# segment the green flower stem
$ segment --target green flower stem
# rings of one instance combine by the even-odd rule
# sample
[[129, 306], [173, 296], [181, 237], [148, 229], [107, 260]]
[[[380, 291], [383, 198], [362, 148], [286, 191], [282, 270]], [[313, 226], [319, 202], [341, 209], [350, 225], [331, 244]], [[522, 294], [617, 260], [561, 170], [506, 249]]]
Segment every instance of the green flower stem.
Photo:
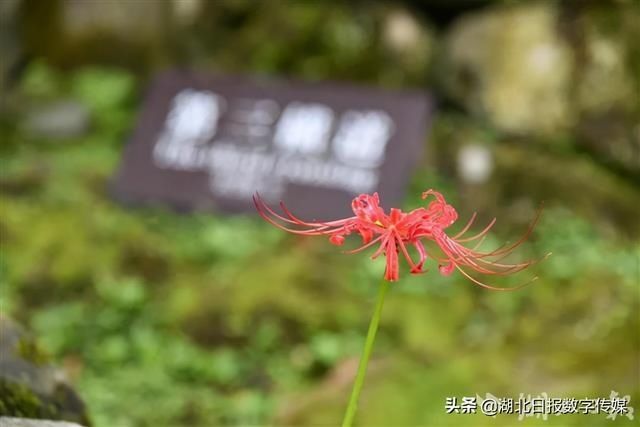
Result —
[[372, 351], [381, 314], [385, 296], [389, 288], [389, 282], [384, 278], [380, 284], [377, 299], [375, 310], [370, 322], [365, 344], [354, 383], [348, 406], [343, 420], [342, 427], [350, 427], [354, 419], [360, 394], [364, 381], [368, 363]]

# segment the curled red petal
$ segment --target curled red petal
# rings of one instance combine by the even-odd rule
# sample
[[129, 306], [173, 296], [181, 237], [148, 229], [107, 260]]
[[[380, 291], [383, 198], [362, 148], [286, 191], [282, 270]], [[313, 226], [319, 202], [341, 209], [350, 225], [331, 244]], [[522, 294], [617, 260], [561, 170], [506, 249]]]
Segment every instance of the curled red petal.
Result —
[[422, 242], [417, 240], [412, 243], [418, 252], [419, 256], [419, 260], [415, 267], [411, 269], [411, 274], [418, 274], [423, 272], [423, 267], [425, 262], [427, 258], [427, 254], [424, 246]]
[[447, 263], [439, 266], [439, 271], [442, 275], [447, 276], [451, 275], [451, 274], [456, 266], [456, 265], [452, 260]]
[[396, 249], [395, 239], [388, 239], [385, 249], [386, 261], [386, 267], [384, 277], [387, 281], [397, 281], [399, 278], [399, 269], [397, 247]]
[[344, 243], [345, 238], [344, 235], [340, 234], [333, 234], [329, 239], [331, 243], [335, 245], [340, 246]]
[[372, 246], [377, 243], [385, 237], [384, 235], [380, 235], [380, 236], [373, 240], [355, 249], [347, 251], [344, 251], [345, 254], [354, 254], [362, 251]]

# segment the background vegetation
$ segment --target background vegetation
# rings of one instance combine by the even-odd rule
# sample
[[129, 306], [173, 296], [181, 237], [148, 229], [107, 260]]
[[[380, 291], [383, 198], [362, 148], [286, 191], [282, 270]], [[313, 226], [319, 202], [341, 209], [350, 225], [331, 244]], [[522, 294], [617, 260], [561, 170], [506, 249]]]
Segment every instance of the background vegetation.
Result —
[[[422, 188], [439, 188], [458, 207], [464, 219], [477, 209], [483, 219], [500, 218], [487, 247], [518, 237], [542, 200], [546, 201], [541, 224], [519, 253], [524, 258], [555, 254], [529, 272], [494, 284], [509, 286], [539, 275], [534, 285], [513, 293], [489, 293], [458, 277], [442, 278], [434, 271], [421, 277], [403, 277], [389, 295], [357, 422], [361, 425], [514, 425], [518, 416], [445, 415], [444, 398], [490, 394], [503, 398], [545, 392], [554, 397], [608, 397], [612, 390], [631, 395], [631, 407], [640, 402], [640, 226], [640, 150], [638, 41], [640, 14], [634, 2], [414, 2], [288, 2], [282, 1], [134, 2], [125, 15], [119, 2], [13, 2], [3, 16], [15, 24], [6, 48], [0, 127], [0, 262], [1, 310], [33, 331], [44, 349], [72, 380], [96, 426], [123, 426], [337, 424], [345, 405], [383, 265], [364, 256], [345, 256], [324, 241], [284, 235], [253, 216], [228, 217], [202, 212], [179, 214], [157, 207], [130, 209], [113, 201], [108, 187], [134, 123], [148, 79], [154, 71], [174, 64], [221, 72], [341, 80], [386, 87], [424, 88], [437, 94], [439, 109], [426, 143], [426, 153], [407, 193], [405, 207], [417, 206]], [[471, 144], [489, 152], [493, 168], [482, 183], [465, 180], [458, 152]], [[522, 425], [601, 425], [609, 422], [602, 414], [525, 419]], [[65, 116], [42, 122], [63, 101], [79, 107], [87, 116], [86, 125], [64, 124]], [[518, 51], [544, 57], [551, 65], [532, 78]], [[610, 425], [630, 425], [628, 418], [619, 418]]]

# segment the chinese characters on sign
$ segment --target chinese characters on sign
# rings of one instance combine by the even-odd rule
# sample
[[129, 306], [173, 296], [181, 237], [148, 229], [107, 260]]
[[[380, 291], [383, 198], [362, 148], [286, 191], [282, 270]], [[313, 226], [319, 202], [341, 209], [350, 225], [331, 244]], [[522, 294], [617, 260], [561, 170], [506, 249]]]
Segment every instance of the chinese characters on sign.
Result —
[[618, 416], [626, 416], [629, 420], [634, 420], [634, 408], [629, 405], [630, 395], [620, 397], [618, 392], [612, 390], [609, 398], [586, 398], [582, 399], [570, 398], [550, 398], [545, 391], [538, 396], [525, 395], [521, 392], [518, 399], [508, 398], [499, 398], [487, 392], [484, 398], [478, 395], [469, 397], [462, 397], [459, 401], [458, 397], [447, 397], [445, 403], [445, 410], [447, 414], [472, 414], [481, 413], [487, 416], [492, 416], [510, 414], [518, 414], [518, 421], [528, 417], [542, 418], [547, 421], [548, 415], [581, 414], [607, 414], [606, 419], [614, 419]]
[[238, 79], [214, 79], [199, 75], [173, 73], [161, 76], [152, 88], [138, 126], [127, 149], [116, 183], [116, 193], [126, 200], [168, 203], [189, 208], [216, 207], [224, 210], [239, 211], [252, 209], [251, 196], [257, 191], [266, 199], [275, 201], [283, 199], [299, 211], [330, 216], [340, 216], [342, 207], [356, 194], [378, 191], [390, 202], [400, 199], [416, 159], [420, 153], [429, 111], [429, 101], [423, 94], [391, 92], [334, 85], [264, 82], [260, 84]]

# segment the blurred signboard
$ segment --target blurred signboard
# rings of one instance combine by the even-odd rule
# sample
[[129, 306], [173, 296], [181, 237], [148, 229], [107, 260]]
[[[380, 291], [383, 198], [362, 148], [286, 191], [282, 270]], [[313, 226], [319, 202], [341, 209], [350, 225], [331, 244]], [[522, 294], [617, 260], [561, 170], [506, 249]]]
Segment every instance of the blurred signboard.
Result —
[[430, 99], [425, 93], [388, 91], [331, 83], [308, 83], [212, 76], [180, 72], [170, 72], [158, 76], [151, 86], [114, 183], [115, 196], [126, 202], [148, 204], [169, 204], [182, 210], [253, 211], [252, 195], [258, 191], [265, 200], [272, 202], [285, 201], [292, 210], [309, 219], [329, 219], [349, 214], [351, 200], [356, 194], [378, 191], [387, 205], [398, 203], [402, 197], [413, 167], [421, 153], [431, 109]]

